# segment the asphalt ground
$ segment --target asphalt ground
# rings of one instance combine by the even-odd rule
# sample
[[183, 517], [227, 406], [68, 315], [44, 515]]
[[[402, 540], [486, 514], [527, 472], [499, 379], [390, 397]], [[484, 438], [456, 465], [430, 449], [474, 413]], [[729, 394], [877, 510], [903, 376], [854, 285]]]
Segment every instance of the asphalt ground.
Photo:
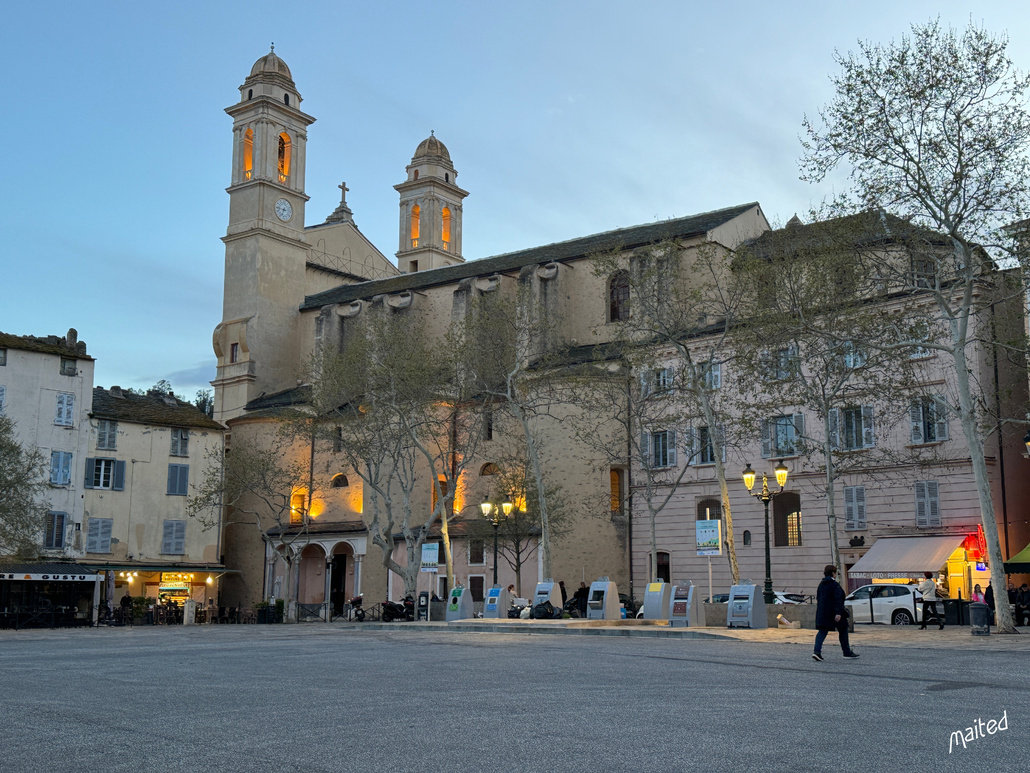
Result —
[[[1026, 771], [1030, 723], [1030, 636], [969, 637], [968, 630], [887, 632], [889, 641], [874, 641], [875, 627], [860, 629], [854, 640], [860, 659], [844, 660], [832, 637], [824, 647], [825, 663], [812, 662], [810, 631], [733, 631], [725, 638], [703, 639], [464, 632], [400, 623], [393, 629], [371, 630], [341, 625], [209, 626], [0, 631], [0, 771], [581, 771]], [[952, 733], [1005, 716], [1008, 729], [961, 744]]]

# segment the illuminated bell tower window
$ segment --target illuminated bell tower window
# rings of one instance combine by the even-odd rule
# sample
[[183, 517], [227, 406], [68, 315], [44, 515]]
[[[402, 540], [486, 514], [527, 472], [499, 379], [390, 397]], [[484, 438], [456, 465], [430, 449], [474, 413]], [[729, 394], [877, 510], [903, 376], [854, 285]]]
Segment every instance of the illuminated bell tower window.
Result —
[[441, 233], [443, 246], [443, 250], [448, 250], [451, 239], [451, 212], [449, 208], [444, 207], [441, 214], [442, 218], [442, 229]]
[[302, 490], [297, 490], [291, 495], [290, 506], [290, 525], [303, 524], [303, 517], [306, 493]]
[[285, 183], [289, 177], [291, 161], [292, 145], [289, 135], [285, 133], [279, 134], [278, 153], [278, 177], [280, 183]]
[[411, 210], [410, 225], [410, 235], [412, 248], [418, 247], [418, 242], [420, 230], [420, 207], [416, 203]]
[[253, 172], [253, 149], [254, 135], [253, 130], [248, 128], [244, 134], [243, 151], [243, 168], [244, 180], [251, 180]]

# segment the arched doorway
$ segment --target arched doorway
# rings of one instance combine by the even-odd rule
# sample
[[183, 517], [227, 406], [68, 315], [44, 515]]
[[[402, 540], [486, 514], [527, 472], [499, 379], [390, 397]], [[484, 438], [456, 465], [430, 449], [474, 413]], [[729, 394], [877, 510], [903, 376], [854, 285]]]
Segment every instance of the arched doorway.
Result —
[[325, 602], [325, 584], [324, 575], [326, 571], [325, 550], [319, 545], [315, 544], [306, 546], [300, 554], [299, 583], [297, 598], [298, 602], [304, 604], [319, 604]]
[[354, 581], [355, 563], [353, 559], [353, 548], [347, 543], [341, 543], [334, 546], [331, 560], [329, 564], [329, 596], [333, 617], [343, 614], [343, 606], [354, 594]]

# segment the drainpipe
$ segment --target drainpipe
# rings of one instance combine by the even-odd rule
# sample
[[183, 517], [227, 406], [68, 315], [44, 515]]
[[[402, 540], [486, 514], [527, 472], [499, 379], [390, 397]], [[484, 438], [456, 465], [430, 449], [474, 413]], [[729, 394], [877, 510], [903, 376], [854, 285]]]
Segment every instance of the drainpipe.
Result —
[[627, 494], [626, 498], [627, 516], [627, 542], [629, 562], [629, 596], [633, 601], [633, 542], [632, 537], [633, 533], [632, 526], [633, 504], [632, 472], [632, 432], [631, 417], [629, 413], [631, 403], [632, 375], [626, 379], [627, 413], [626, 433], [627, 453], [626, 478]]
[[1009, 545], [1009, 526], [1007, 508], [1007, 501], [1004, 446], [1003, 441], [1003, 427], [1000, 422], [1001, 418], [1001, 412], [998, 357], [997, 347], [996, 310], [995, 302], [990, 305], [991, 313], [992, 346], [993, 364], [994, 392], [996, 412], [999, 422], [997, 429], [998, 437], [998, 452], [1000, 483], [1001, 504], [1003, 520], [1003, 530], [1005, 542], [1005, 555], [1011, 556]]

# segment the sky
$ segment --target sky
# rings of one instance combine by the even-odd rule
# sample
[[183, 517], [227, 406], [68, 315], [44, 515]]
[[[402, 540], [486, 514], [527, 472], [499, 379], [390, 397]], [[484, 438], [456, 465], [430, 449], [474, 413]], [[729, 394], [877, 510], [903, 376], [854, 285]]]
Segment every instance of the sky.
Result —
[[233, 123], [223, 110], [239, 101], [239, 86], [271, 44], [290, 68], [307, 113], [317, 119], [307, 132], [307, 225], [319, 223], [337, 207], [343, 180], [358, 229], [392, 260], [398, 246], [398, 193], [414, 149], [432, 131], [446, 144], [467, 197], [463, 209], [463, 254], [469, 260], [758, 200], [774, 226], [808, 210], [848, 184], [844, 174], [816, 186], [798, 180], [801, 122], [830, 100], [835, 50], [847, 53], [861, 40], [887, 42], [939, 15], [942, 23], [961, 29], [972, 21], [1010, 37], [1010, 55], [1021, 70], [1030, 69], [1030, 17], [1023, 2], [692, 2], [560, 1], [470, 2], [182, 2], [160, 4], [99, 1], [7, 4], [4, 13], [7, 83], [0, 120], [9, 186], [0, 200], [0, 266], [3, 275], [0, 331], [20, 335], [63, 335], [73, 326], [96, 360], [95, 385], [147, 388], [163, 378], [190, 400], [216, 376], [211, 334], [220, 321]]

